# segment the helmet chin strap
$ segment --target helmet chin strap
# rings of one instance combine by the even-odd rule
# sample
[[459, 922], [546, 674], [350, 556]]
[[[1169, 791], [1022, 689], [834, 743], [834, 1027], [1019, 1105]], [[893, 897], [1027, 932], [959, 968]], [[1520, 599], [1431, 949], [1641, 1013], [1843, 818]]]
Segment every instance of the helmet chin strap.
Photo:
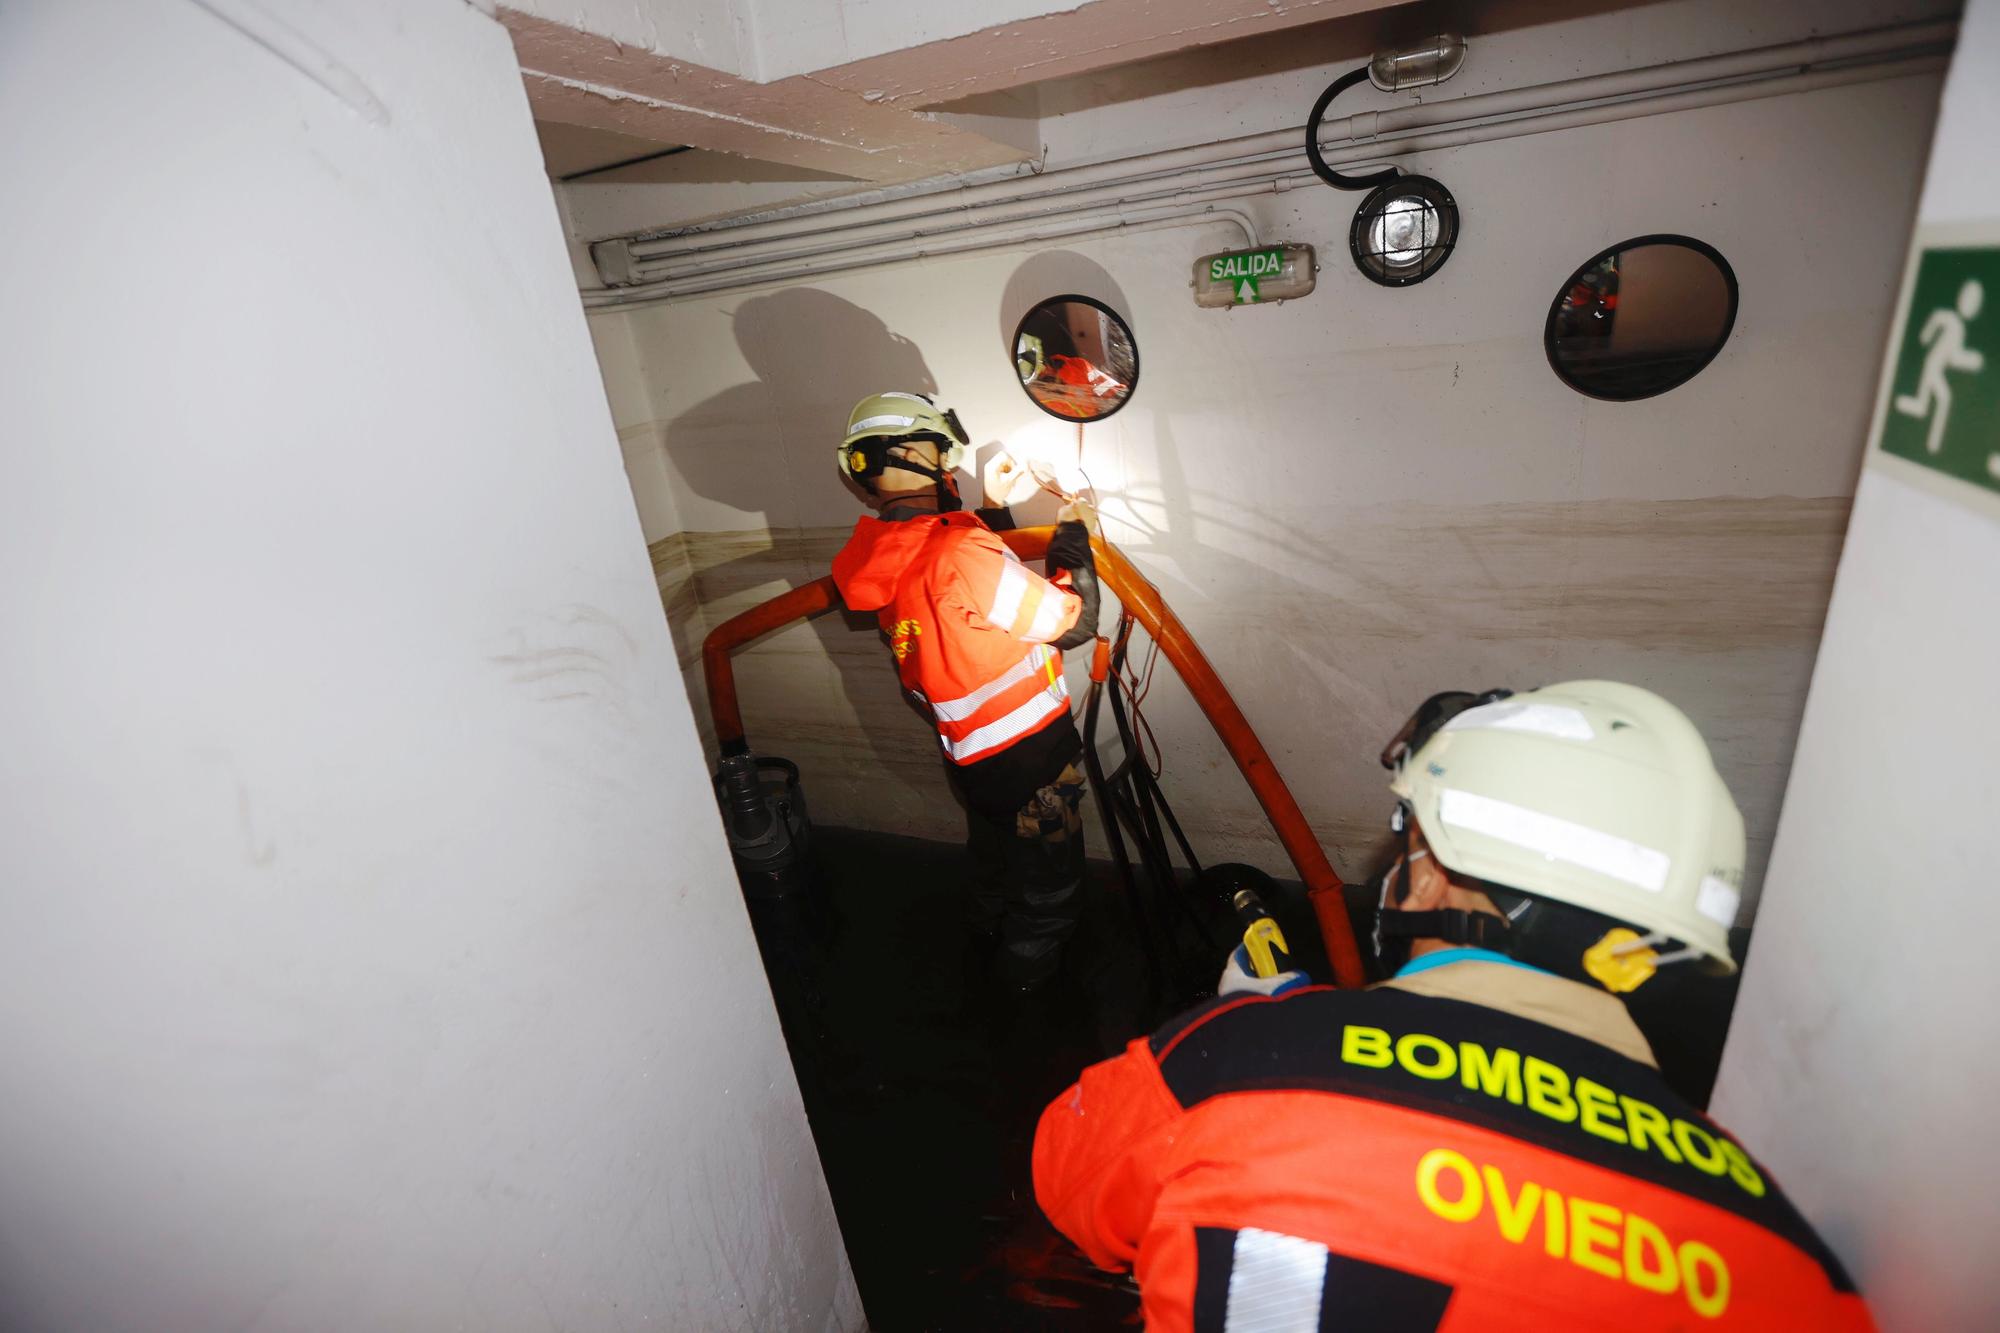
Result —
[[1504, 953], [1511, 951], [1511, 925], [1505, 918], [1482, 912], [1444, 908], [1425, 911], [1386, 910], [1378, 916], [1378, 935], [1385, 939], [1405, 938], [1410, 939], [1437, 938], [1451, 945], [1484, 948]]
[[[932, 468], [891, 456], [883, 464], [884, 471], [892, 468], [915, 473], [933, 480], [938, 511], [942, 513], [957, 512], [963, 507], [951, 471], [941, 468]], [[906, 493], [885, 501], [881, 507], [885, 508], [900, 501], [917, 498], [916, 493]]]
[[[1389, 964], [1400, 951], [1387, 947], [1389, 941], [1439, 939], [1449, 945], [1476, 947], [1511, 954], [1513, 917], [1453, 908], [1411, 911], [1396, 906], [1408, 896], [1407, 876], [1409, 862], [1432, 855], [1428, 848], [1420, 848], [1406, 856], [1399, 856], [1384, 877], [1375, 921], [1374, 944], [1377, 957]], [[1397, 825], [1400, 832], [1403, 820], [1399, 819]]]

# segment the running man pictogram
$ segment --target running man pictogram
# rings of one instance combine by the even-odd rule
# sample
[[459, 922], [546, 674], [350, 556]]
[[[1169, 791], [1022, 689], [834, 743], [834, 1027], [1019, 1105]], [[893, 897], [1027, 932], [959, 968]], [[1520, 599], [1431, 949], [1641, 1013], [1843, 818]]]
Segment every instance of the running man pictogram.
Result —
[[1930, 418], [1926, 446], [1930, 453], [1937, 454], [1942, 446], [1952, 403], [1952, 390], [1946, 375], [1953, 370], [1969, 373], [1982, 371], [1984, 363], [1983, 353], [1966, 345], [1967, 324], [1978, 316], [1983, 305], [1983, 285], [1976, 279], [1967, 279], [1958, 292], [1954, 307], [1935, 308], [1927, 318], [1918, 339], [1928, 348], [1915, 394], [1896, 396], [1894, 405], [1896, 412], [1920, 420]]

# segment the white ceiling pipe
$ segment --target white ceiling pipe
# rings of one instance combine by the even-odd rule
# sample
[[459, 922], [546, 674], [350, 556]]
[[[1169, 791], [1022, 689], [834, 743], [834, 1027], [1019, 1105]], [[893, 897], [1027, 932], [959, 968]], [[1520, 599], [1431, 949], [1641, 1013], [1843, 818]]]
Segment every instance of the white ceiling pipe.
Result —
[[761, 247], [746, 255], [738, 251], [704, 252], [641, 261], [630, 266], [641, 280], [647, 282], [756, 264], [779, 263], [831, 253], [953, 235], [1014, 222], [1042, 220], [1161, 202], [1185, 203], [1238, 196], [1243, 184], [1268, 184], [1282, 167], [1265, 162], [1219, 174], [1197, 173], [1150, 184], [1156, 187], [1147, 192], [1125, 191], [1113, 187], [1055, 200], [1035, 200], [998, 210], [981, 210], [975, 217], [933, 222], [924, 228], [892, 223], [889, 228], [787, 238], [791, 247], [780, 249]]
[[[825, 238], [852, 231], [872, 236], [914, 233], [909, 224], [917, 219], [965, 217], [999, 207], [1014, 216], [1064, 206], [1044, 201], [1111, 199], [1128, 195], [1132, 186], [1149, 179], [1201, 170], [1216, 180], [1254, 176], [1259, 161], [1301, 155], [1302, 130], [1276, 132], [1052, 173], [1026, 181], [1018, 179], [904, 198], [893, 207], [847, 207], [834, 217], [854, 216], [852, 221], [833, 221], [824, 213], [743, 225], [709, 224], [703, 230], [669, 238], [628, 242], [633, 261], [726, 250], [752, 251], [793, 244], [802, 236]], [[1426, 126], [1459, 125], [1559, 106], [1572, 106], [1706, 85], [1721, 79], [1785, 76], [1807, 65], [1911, 52], [1948, 43], [1954, 26], [1944, 23], [1806, 42], [1416, 106], [1387, 112], [1361, 112], [1323, 127], [1323, 142], [1368, 143], [1389, 134]], [[1093, 185], [1089, 179], [1109, 174], [1112, 178]]]
[[1941, 21], [1820, 38], [1727, 54], [1466, 97], [1446, 102], [1422, 103], [1380, 112], [1361, 112], [1322, 126], [1322, 143], [1335, 128], [1346, 142], [1361, 143], [1386, 135], [1448, 121], [1480, 119], [1641, 94], [1688, 90], [1694, 86], [1755, 76], [1807, 71], [1842, 62], [1876, 59], [1949, 46], [1958, 31], [1956, 21]]
[[[913, 209], [888, 206], [844, 209], [832, 217], [816, 215], [782, 219], [769, 228], [763, 223], [729, 226], [726, 230], [665, 239], [614, 238], [626, 244], [635, 263], [652, 263], [700, 255], [749, 254], [810, 239], [835, 238], [852, 235], [913, 234], [983, 216], [990, 210], [1053, 209], [1091, 202], [1114, 202], [1149, 184], [1168, 191], [1195, 172], [1216, 180], [1271, 175], [1269, 168], [1258, 170], [1260, 164], [1287, 154], [1267, 151], [1260, 156], [1238, 156], [1133, 174], [1124, 164], [1138, 159], [1099, 164], [1097, 182], [1071, 180], [1068, 170], [996, 183], [1011, 187], [1001, 197], [967, 201], [965, 197], [986, 189], [979, 185], [931, 191], [892, 202], [922, 206]], [[1067, 182], [1060, 188], [1041, 188], [1030, 183], [1061, 177]], [[1206, 145], [1199, 153], [1214, 156]], [[1175, 150], [1177, 155], [1197, 150]]]
[[616, 299], [606, 300], [613, 293], [586, 292], [584, 305], [589, 309], [650, 305], [726, 292], [732, 293], [790, 286], [801, 280], [903, 263], [913, 263], [1047, 243], [1208, 224], [1228, 224], [1241, 233], [1247, 246], [1255, 246], [1255, 221], [1242, 211], [1212, 205], [1163, 216], [1107, 219], [1100, 215], [1078, 225], [1024, 235], [974, 241], [823, 266], [803, 266], [799, 269], [704, 279], [686, 279], [671, 283], [649, 284], [646, 289], [624, 289]]
[[1255, 246], [1256, 226], [1247, 213], [1223, 205], [1283, 188], [1272, 181], [1263, 181], [1208, 193], [1217, 197], [1147, 207], [1099, 208], [1074, 218], [1015, 225], [1009, 228], [977, 228], [962, 236], [870, 245], [796, 263], [718, 268], [627, 288], [588, 294], [597, 298], [592, 304], [623, 304], [623, 298], [642, 294], [702, 292], [751, 280], [762, 283], [767, 275], [811, 277], [927, 257], [1025, 245], [1144, 222], [1188, 216], [1212, 216], [1235, 222], [1245, 235], [1247, 245]]
[[[656, 254], [632, 247], [633, 267], [647, 274], [671, 272], [688, 263], [747, 262], [798, 246], [834, 247], [941, 234], [968, 227], [1072, 212], [1151, 198], [1170, 197], [1180, 192], [1247, 180], [1268, 179], [1292, 165], [1285, 157], [1268, 158], [1197, 168], [1134, 182], [1117, 182], [1088, 189], [1002, 201], [975, 209], [957, 210], [862, 225], [796, 231], [739, 246], [713, 247]], [[1303, 153], [1295, 156], [1303, 171]]]
[[1239, 231], [1247, 248], [1258, 245], [1255, 220], [1241, 210], [1208, 205], [1193, 208], [1088, 219], [1079, 224], [1001, 238], [982, 239], [849, 262], [840, 261], [745, 277], [742, 273], [656, 284], [613, 292], [584, 293], [586, 309], [619, 308], [648, 305], [718, 293], [786, 286], [804, 280], [880, 266], [1096, 237], [1211, 224], [1227, 224]]
[[962, 185], [947, 177], [923, 192], [886, 197], [879, 190], [705, 222], [694, 228], [641, 232], [632, 237], [635, 253], [645, 256], [737, 244], [787, 232], [860, 224], [849, 215], [865, 215], [865, 220], [950, 213], [990, 202], [1058, 193], [1063, 190], [1169, 173], [1215, 163], [1235, 155], [1228, 149], [1241, 139], [1163, 151], [1075, 167], [1021, 174], [994, 181]]
[[[1027, 176], [890, 197], [879, 191], [712, 222], [674, 233], [641, 233], [629, 242], [635, 260], [922, 216], [963, 212], [991, 203], [1046, 196], [1267, 155], [1303, 153], [1303, 126]], [[1419, 104], [1385, 112], [1362, 112], [1322, 125], [1322, 143], [1351, 144], [1394, 131], [1684, 87], [1724, 79], [1790, 71], [1833, 62], [1884, 57], [1951, 43], [1957, 23], [1943, 20], [1815, 39], [1500, 92]]]
[[1848, 66], [1808, 73], [1787, 79], [1716, 85], [1648, 99], [1604, 104], [1409, 136], [1393, 143], [1396, 154], [1441, 150], [1556, 131], [1593, 126], [1649, 116], [1809, 92], [1827, 88], [1942, 72], [1950, 62], [1948, 56], [1934, 55], [1887, 65]]
[[[653, 281], [751, 263], [776, 263], [842, 251], [853, 246], [882, 244], [944, 235], [1025, 218], [1062, 216], [1095, 208], [1149, 201], [1234, 182], [1264, 180], [1304, 172], [1302, 149], [1295, 144], [1286, 151], [1127, 182], [1121, 181], [1079, 190], [1021, 197], [975, 208], [944, 210], [900, 219], [799, 231], [748, 243], [701, 247], [664, 253], [634, 244], [629, 268], [641, 281]], [[1519, 95], [1511, 92], [1432, 105], [1478, 109], [1484, 114], [1442, 120], [1434, 114], [1366, 113], [1357, 120], [1375, 116], [1380, 130], [1436, 124], [1445, 134], [1529, 116]], [[1644, 93], [1622, 86], [1610, 89], [1615, 96], [1567, 97], [1551, 105], [1588, 108], [1629, 103], [1638, 114], [1675, 109], [1664, 100], [1685, 91], [1748, 86], [1708, 80], [1692, 88]], [[1363, 147], [1367, 156], [1338, 153], [1340, 165], [1352, 166], [1448, 142], [1433, 135], [1383, 139], [1378, 131]], [[1541, 103], [1544, 89], [1589, 84], [1600, 92], [1624, 76], [1529, 88], [1529, 106]], [[1763, 80], [1786, 79], [1788, 86], [1761, 95], [1791, 90], [1799, 76], [1787, 70], [1763, 73]], [[1732, 67], [1720, 71], [1744, 80], [1741, 69]], [[1834, 54], [1851, 55], [1844, 46]], [[1842, 69], [1869, 68], [1858, 63]]]
[[[875, 205], [845, 207], [831, 214], [819, 213], [740, 223], [723, 219], [719, 228], [664, 237], [647, 233], [631, 240], [634, 255], [640, 258], [745, 248], [767, 241], [781, 242], [803, 235], [829, 234], [879, 223], [951, 217], [1026, 200], [1062, 198], [1104, 188], [1115, 191], [1149, 180], [1173, 178], [1194, 170], [1218, 168], [1285, 155], [1285, 147], [1270, 144], [1259, 153], [1225, 152], [1231, 140], [1220, 145], [1210, 144], [961, 187], [947, 186]], [[1303, 155], [1301, 129], [1299, 145], [1287, 145]]]
[[[1948, 61], [1941, 55], [1894, 65], [1852, 66], [1820, 71], [1785, 80], [1713, 86], [1644, 101], [1595, 106], [1406, 137], [1383, 146], [1398, 154], [1439, 150], [1675, 112], [1879, 80], [1941, 72]], [[586, 307], [601, 308], [792, 282], [925, 257], [998, 249], [1121, 230], [1124, 223], [1100, 224], [1095, 209], [1061, 228], [977, 239], [954, 245], [909, 242], [866, 246], [788, 267], [756, 263], [714, 268], [700, 275], [584, 294]], [[1211, 187], [1203, 196], [1246, 198], [1313, 181], [1309, 172], [1291, 171], [1261, 183]], [[1245, 218], [1245, 232], [1254, 248], [1254, 230]], [[988, 228], [965, 228], [980, 233]]]
[[[1059, 216], [1181, 195], [1188, 191], [1308, 173], [1302, 147], [1296, 144], [1285, 151], [1088, 188], [1021, 197], [974, 208], [942, 210], [902, 218], [793, 231], [746, 243], [663, 252], [632, 244], [620, 258], [620, 270], [631, 277], [621, 287], [751, 264], [788, 262], [866, 245], [880, 245], [953, 234], [1022, 219]], [[1405, 135], [1333, 151], [1332, 156], [1341, 166], [1355, 166], [1411, 151], [1413, 144], [1432, 145], [1436, 140]], [[1488, 116], [1439, 122], [1447, 133], [1503, 122], [1501, 114], [1518, 121], [1531, 116], [1511, 100], [1500, 104], [1472, 97], [1449, 105], [1482, 104]], [[1630, 104], [1642, 115], [1648, 108], [1661, 109], [1662, 94], [1635, 94], [1625, 90], [1621, 102], [1600, 98], [1584, 103], [1588, 107]], [[1800, 75], [1785, 73], [1766, 76], [1765, 81], [1782, 81], [1789, 87]], [[1707, 82], [1696, 90], [1747, 87], [1748, 83], [1722, 84]], [[1872, 69], [1880, 66], [1850, 65], [1845, 69]]]

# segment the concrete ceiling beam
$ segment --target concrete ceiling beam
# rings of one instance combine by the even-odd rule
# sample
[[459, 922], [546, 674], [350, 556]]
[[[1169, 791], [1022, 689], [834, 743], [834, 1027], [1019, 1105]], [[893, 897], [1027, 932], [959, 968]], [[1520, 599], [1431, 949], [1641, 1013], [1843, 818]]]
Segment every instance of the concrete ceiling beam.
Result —
[[931, 106], [1054, 79], [1082, 75], [1162, 55], [1402, 5], [1410, 0], [1095, 0], [1079, 7], [812, 72], [810, 77], [891, 107]]
[[512, 34], [534, 114], [539, 120], [613, 131], [663, 143], [690, 145], [757, 159], [886, 183], [994, 166], [1027, 158], [1023, 149], [971, 132], [955, 121], [874, 98], [809, 75], [762, 84], [504, 7], [499, 16]]

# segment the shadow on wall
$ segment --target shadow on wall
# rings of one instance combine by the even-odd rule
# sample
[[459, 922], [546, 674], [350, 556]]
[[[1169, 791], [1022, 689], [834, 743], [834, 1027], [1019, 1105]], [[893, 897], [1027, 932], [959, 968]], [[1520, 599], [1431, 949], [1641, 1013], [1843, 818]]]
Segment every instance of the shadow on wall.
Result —
[[[799, 532], [800, 500], [815, 491], [825, 495], [840, 484], [833, 454], [849, 411], [861, 397], [889, 386], [934, 393], [935, 380], [920, 349], [868, 311], [828, 292], [796, 287], [747, 300], [732, 313], [736, 343], [756, 379], [719, 392], [670, 422], [664, 446], [689, 488], [701, 496], [763, 517], [764, 528]], [[800, 460], [821, 456], [825, 469], [800, 476]]]
[[[920, 349], [862, 307], [819, 289], [793, 288], [746, 300], [732, 315], [733, 333], [755, 380], [725, 389], [672, 420], [665, 429], [664, 448], [690, 491], [761, 519], [741, 532], [683, 532], [694, 599], [704, 619], [697, 638], [723, 619], [773, 595], [773, 585], [797, 587], [825, 575], [850, 526], [811, 525], [806, 516], [850, 509], [856, 518], [867, 512], [860, 489], [837, 474], [835, 450], [850, 410], [861, 397], [888, 388], [935, 393], [936, 381]], [[884, 764], [917, 783], [937, 783], [942, 757], [928, 740], [930, 724], [897, 689], [873, 614], [845, 612], [810, 623], [860, 726], [847, 726], [825, 699], [818, 667], [777, 643], [737, 659], [744, 695], [785, 718], [779, 729], [823, 750], [861, 749], [856, 762]], [[708, 718], [698, 672], [685, 681], [697, 719]], [[757, 742], [761, 727], [750, 719], [751, 740]]]
[[1003, 364], [1012, 358], [1014, 335], [1024, 315], [1039, 303], [1061, 295], [1084, 295], [1102, 302], [1132, 323], [1131, 304], [1118, 283], [1100, 264], [1076, 252], [1063, 250], [1037, 253], [1018, 266], [1004, 285], [998, 310], [999, 326], [996, 355]]

